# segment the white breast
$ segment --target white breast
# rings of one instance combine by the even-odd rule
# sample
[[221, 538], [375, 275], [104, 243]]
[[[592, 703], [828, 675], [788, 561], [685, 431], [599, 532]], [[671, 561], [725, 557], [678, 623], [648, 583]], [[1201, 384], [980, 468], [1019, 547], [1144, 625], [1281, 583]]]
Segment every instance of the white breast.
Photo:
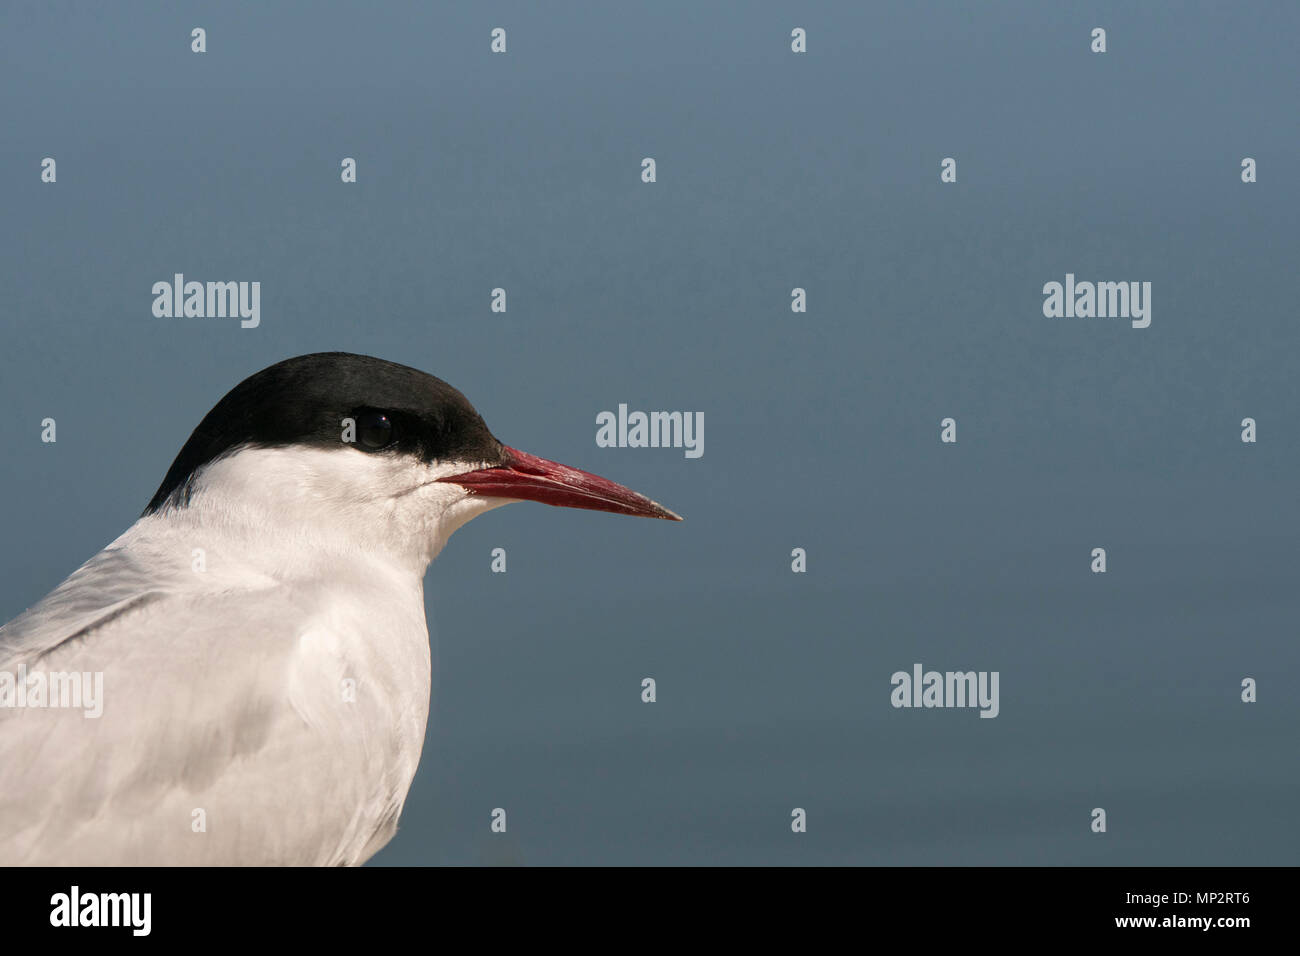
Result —
[[[417, 544], [424, 554], [384, 546], [388, 532], [377, 522], [401, 518], [380, 501], [377, 513], [315, 528], [303, 521], [304, 483], [286, 471], [298, 511], [281, 523], [273, 509], [254, 512], [208, 489], [190, 508], [141, 520], [29, 611], [0, 630], [0, 670], [103, 673], [104, 707], [97, 720], [68, 709], [0, 709], [0, 864], [353, 864], [362, 862], [390, 839], [418, 763], [429, 711], [430, 659], [421, 574], [446, 535]], [[458, 503], [482, 511], [494, 501]]]

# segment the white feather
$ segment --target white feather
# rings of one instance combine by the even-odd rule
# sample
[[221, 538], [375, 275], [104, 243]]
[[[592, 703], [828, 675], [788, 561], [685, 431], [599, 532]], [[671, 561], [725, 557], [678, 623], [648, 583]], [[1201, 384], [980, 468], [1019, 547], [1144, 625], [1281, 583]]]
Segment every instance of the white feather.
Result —
[[[391, 838], [420, 755], [429, 710], [430, 658], [422, 586], [423, 572], [457, 526], [508, 500], [475, 496], [437, 478], [474, 469], [478, 463], [426, 465], [404, 458], [337, 450], [243, 448], [200, 471], [188, 506], [142, 518], [39, 603], [0, 630], [0, 671], [103, 672], [104, 706], [97, 720], [76, 709], [0, 708], [0, 864], [294, 864], [360, 864]], [[346, 681], [355, 681], [355, 701], [345, 695]], [[195, 571], [196, 548], [205, 570]]]

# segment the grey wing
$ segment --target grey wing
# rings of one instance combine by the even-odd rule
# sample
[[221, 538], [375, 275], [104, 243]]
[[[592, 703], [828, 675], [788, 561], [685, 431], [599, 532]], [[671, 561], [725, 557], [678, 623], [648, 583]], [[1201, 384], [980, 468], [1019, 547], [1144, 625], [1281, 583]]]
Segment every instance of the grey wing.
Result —
[[[370, 750], [336, 707], [320, 706], [312, 695], [322, 663], [303, 660], [294, 622], [312, 619], [318, 607], [293, 607], [287, 594], [270, 601], [249, 601], [247, 592], [193, 593], [146, 577], [125, 552], [104, 551], [36, 606], [0, 630], [0, 672], [42, 675], [47, 687], [47, 706], [0, 706], [0, 865], [29, 864], [324, 864], [360, 862], [364, 848], [378, 838], [376, 822], [390, 833], [402, 798], [371, 792], [357, 764]], [[48, 707], [57, 680], [66, 693], [70, 679], [82, 689], [81, 707]]]
[[39, 603], [0, 628], [0, 670], [12, 672], [24, 662], [37, 658], [65, 642], [83, 637], [96, 627], [162, 596], [138, 564], [123, 550], [109, 548], [99, 553], [75, 572]]

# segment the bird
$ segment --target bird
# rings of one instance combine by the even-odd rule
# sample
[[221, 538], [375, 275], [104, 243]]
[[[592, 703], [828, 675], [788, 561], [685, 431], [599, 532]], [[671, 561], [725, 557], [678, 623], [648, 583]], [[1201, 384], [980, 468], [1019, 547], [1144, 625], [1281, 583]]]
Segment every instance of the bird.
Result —
[[[490, 509], [518, 500], [679, 522], [681, 516], [620, 484], [504, 445], [461, 392], [429, 373], [382, 359], [343, 351], [289, 357], [246, 378], [218, 401], [189, 436], [139, 519], [40, 601], [0, 629], [0, 708], [0, 865], [361, 865], [393, 838], [418, 763], [430, 712], [431, 656], [423, 594], [424, 573], [456, 529]], [[85, 678], [103, 675], [99, 715], [84, 707], [14, 706], [36, 680], [52, 691], [59, 675]]]

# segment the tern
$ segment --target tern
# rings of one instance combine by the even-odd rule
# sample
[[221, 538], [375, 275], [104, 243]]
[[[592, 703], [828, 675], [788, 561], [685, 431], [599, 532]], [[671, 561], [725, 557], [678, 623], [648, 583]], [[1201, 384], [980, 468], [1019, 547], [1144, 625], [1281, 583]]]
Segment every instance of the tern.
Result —
[[358, 865], [392, 838], [419, 760], [430, 708], [431, 660], [422, 578], [452, 532], [480, 513], [519, 500], [670, 520], [681, 518], [653, 501], [609, 480], [504, 446], [461, 392], [428, 373], [376, 358], [333, 351], [288, 359], [252, 375], [219, 400], [186, 442], [139, 520], [38, 603], [0, 629], [0, 865]]

